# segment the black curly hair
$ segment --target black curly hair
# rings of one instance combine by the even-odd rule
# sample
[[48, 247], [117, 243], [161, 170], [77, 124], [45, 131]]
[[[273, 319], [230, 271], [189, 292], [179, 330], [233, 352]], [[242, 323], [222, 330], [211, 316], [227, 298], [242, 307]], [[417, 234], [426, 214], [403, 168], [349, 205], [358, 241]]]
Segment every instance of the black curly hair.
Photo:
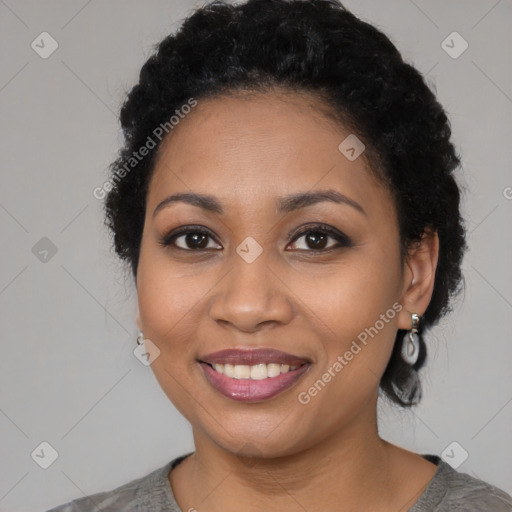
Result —
[[[138, 83], [129, 93], [120, 113], [125, 142], [110, 170], [110, 180], [105, 201], [105, 223], [113, 236], [114, 247], [119, 257], [129, 263], [136, 279], [148, 187], [162, 138], [152, 137], [157, 126], [169, 126], [169, 119], [190, 101], [243, 91], [268, 91], [275, 87], [315, 95], [321, 99], [332, 116], [338, 119], [364, 142], [371, 167], [392, 192], [398, 214], [402, 254], [428, 230], [438, 232], [440, 251], [432, 298], [420, 322], [420, 357], [413, 367], [407, 365], [400, 357], [401, 340], [406, 331], [399, 330], [391, 357], [380, 383], [381, 390], [393, 401], [405, 407], [420, 401], [421, 389], [418, 372], [427, 358], [423, 334], [449, 310], [452, 297], [461, 289], [461, 263], [466, 246], [465, 231], [459, 210], [460, 192], [453, 175], [460, 162], [450, 138], [451, 130], [446, 114], [418, 71], [403, 60], [400, 53], [387, 36], [368, 23], [361, 21], [335, 0], [249, 0], [236, 5], [216, 0], [194, 11], [183, 23], [179, 30], [163, 39], [141, 69]], [[154, 142], [144, 158], [134, 159], [134, 153], [148, 146], [149, 136]]]

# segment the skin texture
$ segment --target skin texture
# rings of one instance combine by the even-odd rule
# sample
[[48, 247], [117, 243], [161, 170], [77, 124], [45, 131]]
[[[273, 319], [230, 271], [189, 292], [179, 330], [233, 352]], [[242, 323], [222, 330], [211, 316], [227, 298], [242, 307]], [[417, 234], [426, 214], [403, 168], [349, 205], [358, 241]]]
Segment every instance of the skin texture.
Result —
[[[411, 312], [424, 313], [432, 293], [438, 250], [438, 237], [431, 233], [412, 249], [403, 265], [400, 258], [398, 225], [395, 207], [390, 193], [370, 170], [364, 154], [351, 163], [337, 148], [350, 132], [322, 114], [321, 106], [314, 97], [276, 90], [266, 93], [240, 94], [204, 100], [174, 129], [162, 145], [148, 191], [146, 215], [137, 278], [139, 310], [138, 325], [161, 352], [151, 367], [164, 392], [192, 425], [196, 452], [169, 474], [169, 481], [182, 510], [280, 510], [337, 511], [343, 503], [346, 510], [407, 511], [432, 477], [437, 466], [378, 438], [376, 408], [379, 381], [390, 356], [397, 329], [411, 328]], [[225, 398], [208, 383], [196, 359], [220, 349], [268, 347], [308, 358], [312, 363], [307, 373], [291, 388], [268, 400], [249, 404]], [[306, 406], [298, 402], [298, 394], [312, 386], [349, 348], [353, 340], [397, 303], [403, 307]], [[277, 212], [276, 198], [294, 193], [315, 191], [332, 188], [360, 204], [365, 213], [349, 205], [325, 201], [284, 214]], [[212, 231], [205, 250], [190, 249], [183, 235], [174, 242], [184, 249], [159, 244], [160, 239], [179, 226], [200, 225]], [[183, 202], [173, 203], [153, 216], [155, 208], [165, 197], [178, 192], [214, 195], [225, 210], [220, 215]], [[296, 238], [301, 226], [313, 223], [331, 226], [351, 239], [351, 247], [341, 247], [331, 236], [317, 252], [304, 235]], [[254, 238], [264, 251], [253, 263], [247, 263], [235, 250], [248, 235]]]

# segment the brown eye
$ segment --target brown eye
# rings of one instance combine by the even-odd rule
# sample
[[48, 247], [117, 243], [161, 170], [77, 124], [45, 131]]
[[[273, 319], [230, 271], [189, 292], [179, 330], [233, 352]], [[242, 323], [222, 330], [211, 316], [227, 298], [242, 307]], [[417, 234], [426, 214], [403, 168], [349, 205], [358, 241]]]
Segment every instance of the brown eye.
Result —
[[[303, 230], [300, 234], [295, 237], [292, 243], [297, 246], [293, 248], [303, 251], [320, 251], [329, 250], [338, 247], [347, 247], [351, 245], [350, 239], [341, 233], [326, 226], [321, 225], [311, 227], [307, 230]], [[299, 240], [304, 239], [303, 243], [297, 244], [297, 240]], [[329, 243], [329, 238], [335, 243]]]
[[210, 233], [204, 229], [194, 228], [196, 229], [188, 228], [187, 229], [183, 229], [178, 232], [172, 232], [164, 237], [159, 243], [165, 247], [170, 246], [183, 250], [189, 251], [206, 250], [217, 249], [217, 247], [211, 243], [215, 243]]
[[[203, 249], [207, 248], [209, 235], [207, 235], [200, 233], [196, 233], [192, 232], [175, 238], [175, 242], [177, 246], [186, 249]], [[183, 239], [183, 245], [177, 242], [181, 239]]]

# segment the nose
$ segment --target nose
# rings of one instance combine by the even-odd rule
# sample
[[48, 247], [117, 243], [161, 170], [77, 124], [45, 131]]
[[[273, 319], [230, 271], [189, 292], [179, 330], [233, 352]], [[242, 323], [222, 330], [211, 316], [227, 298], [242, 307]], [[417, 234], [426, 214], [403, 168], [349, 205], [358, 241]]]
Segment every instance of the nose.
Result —
[[275, 325], [284, 325], [292, 321], [294, 309], [291, 297], [291, 293], [282, 280], [277, 277], [278, 272], [270, 267], [264, 253], [251, 263], [247, 263], [238, 254], [234, 254], [232, 268], [221, 282], [211, 303], [209, 313], [211, 318], [218, 323], [248, 333], [254, 332]]

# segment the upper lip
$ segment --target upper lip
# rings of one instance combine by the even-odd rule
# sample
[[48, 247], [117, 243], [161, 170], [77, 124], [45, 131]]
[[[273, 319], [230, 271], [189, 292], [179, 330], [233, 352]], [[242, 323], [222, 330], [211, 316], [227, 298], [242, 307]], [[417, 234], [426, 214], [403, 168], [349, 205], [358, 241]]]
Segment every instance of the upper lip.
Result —
[[259, 348], [257, 349], [226, 349], [212, 353], [198, 358], [199, 361], [211, 364], [224, 364], [243, 365], [272, 364], [270, 363], [284, 364], [292, 366], [299, 366], [310, 362], [308, 359], [291, 354], [268, 348]]

